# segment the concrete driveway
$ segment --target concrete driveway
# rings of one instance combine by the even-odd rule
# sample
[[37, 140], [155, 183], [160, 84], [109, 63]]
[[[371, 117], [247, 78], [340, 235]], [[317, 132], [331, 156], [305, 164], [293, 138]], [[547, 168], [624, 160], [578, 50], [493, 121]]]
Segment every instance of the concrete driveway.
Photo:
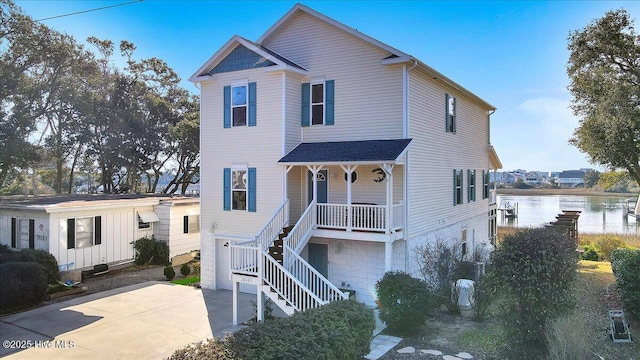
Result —
[[[0, 339], [2, 343], [0, 359], [162, 359], [168, 357], [176, 350], [194, 342], [213, 336], [220, 336], [235, 329], [232, 325], [232, 292], [224, 290], [217, 291], [196, 289], [188, 286], [174, 285], [164, 282], [148, 282], [76, 298], [16, 314], [0, 318]], [[240, 293], [239, 321], [247, 321], [253, 316], [255, 295]]]

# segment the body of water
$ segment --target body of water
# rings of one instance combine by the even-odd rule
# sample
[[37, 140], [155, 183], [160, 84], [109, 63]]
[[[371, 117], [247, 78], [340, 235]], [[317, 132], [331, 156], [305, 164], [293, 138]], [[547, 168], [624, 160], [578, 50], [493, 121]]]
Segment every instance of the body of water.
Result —
[[556, 220], [556, 216], [564, 210], [577, 210], [581, 211], [578, 222], [579, 232], [586, 233], [640, 233], [640, 219], [636, 220], [633, 216], [629, 217], [623, 215], [624, 211], [623, 205], [626, 197], [596, 196], [566, 195], [545, 195], [537, 196], [505, 195], [497, 195], [498, 208], [504, 208], [507, 204], [518, 207], [518, 217], [514, 219], [509, 219], [502, 216], [502, 212], [498, 210], [498, 226], [529, 227], [542, 226]]

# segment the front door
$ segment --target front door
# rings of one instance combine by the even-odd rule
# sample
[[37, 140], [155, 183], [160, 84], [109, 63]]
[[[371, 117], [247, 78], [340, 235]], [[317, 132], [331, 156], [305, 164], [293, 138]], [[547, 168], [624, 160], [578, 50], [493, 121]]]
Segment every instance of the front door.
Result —
[[328, 244], [310, 243], [308, 245], [308, 261], [311, 266], [326, 278], [328, 278]]
[[[327, 178], [328, 174], [327, 170], [320, 170], [317, 175], [317, 187], [318, 185], [317, 196], [318, 196], [317, 203], [327, 203], [328, 197], [328, 183]], [[308, 171], [308, 194], [309, 204], [313, 199], [313, 175], [311, 171]]]

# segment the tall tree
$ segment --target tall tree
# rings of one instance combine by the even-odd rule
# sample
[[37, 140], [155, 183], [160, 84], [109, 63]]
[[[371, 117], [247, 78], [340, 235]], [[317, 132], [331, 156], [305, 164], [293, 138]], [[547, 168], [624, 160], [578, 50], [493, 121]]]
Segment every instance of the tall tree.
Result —
[[169, 135], [171, 142], [172, 159], [176, 165], [174, 178], [170, 182], [163, 192], [172, 194], [180, 190], [181, 193], [186, 193], [188, 186], [199, 182], [200, 169], [199, 134], [200, 127], [199, 116], [199, 99], [196, 95], [185, 99], [184, 109], [187, 109], [182, 120], [177, 124], [171, 128]]
[[37, 91], [33, 84], [32, 79], [28, 74], [42, 64], [45, 59], [49, 32], [45, 26], [36, 23], [9, 0], [0, 0], [0, 187], [5, 186], [8, 180], [22, 170], [26, 170], [39, 160], [37, 148], [27, 140], [36, 128], [35, 118], [24, 116], [24, 105], [29, 103], [29, 95]]
[[592, 22], [583, 29], [570, 33], [568, 47], [570, 54], [567, 70], [571, 83], [569, 88], [574, 98], [572, 108], [574, 112], [580, 119], [580, 124], [569, 142], [589, 156], [593, 163], [604, 165], [612, 169], [625, 169], [634, 180], [640, 184], [640, 37], [634, 32], [633, 21], [624, 9], [607, 12], [603, 17]]

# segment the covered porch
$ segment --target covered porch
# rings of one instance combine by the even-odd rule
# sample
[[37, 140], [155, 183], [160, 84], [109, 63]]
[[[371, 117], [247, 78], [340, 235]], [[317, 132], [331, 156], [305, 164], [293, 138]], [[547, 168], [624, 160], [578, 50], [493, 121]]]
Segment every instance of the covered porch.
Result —
[[293, 225], [306, 211], [314, 211], [314, 236], [343, 239], [389, 242], [402, 238], [406, 207], [404, 183], [405, 170], [404, 161], [411, 138], [397, 140], [376, 140], [314, 143], [301, 143], [278, 162], [285, 167], [284, 183], [286, 196], [290, 201], [290, 220]]

